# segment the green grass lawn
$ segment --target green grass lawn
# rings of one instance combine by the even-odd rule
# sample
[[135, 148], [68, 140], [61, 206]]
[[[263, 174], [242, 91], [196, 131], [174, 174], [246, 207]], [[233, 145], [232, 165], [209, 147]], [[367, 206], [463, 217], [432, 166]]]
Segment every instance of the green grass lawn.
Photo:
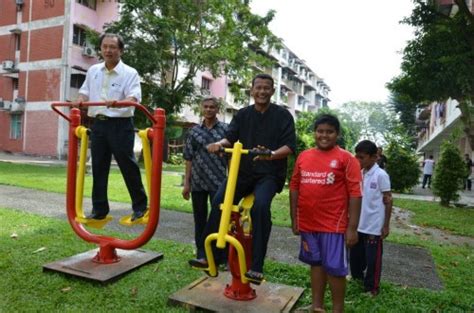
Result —
[[469, 208], [451, 208], [444, 207], [437, 203], [424, 201], [405, 199], [394, 199], [394, 205], [401, 208], [406, 209], [412, 212], [412, 222], [417, 225], [421, 226], [432, 227], [448, 231], [454, 234], [466, 236], [474, 237], [474, 210]]
[[[394, 205], [413, 212], [413, 222], [421, 226], [427, 226], [442, 229], [457, 234], [474, 237], [474, 210], [467, 208], [447, 208], [432, 202], [403, 199], [395, 199]], [[66, 189], [66, 169], [62, 167], [48, 167], [0, 162], [0, 184], [17, 186], [60, 193], [64, 193]], [[161, 207], [166, 209], [192, 213], [191, 202], [183, 199], [181, 195], [181, 175], [166, 172], [162, 177]], [[288, 189], [286, 187], [280, 194], [276, 195], [272, 204], [272, 218], [274, 225], [283, 226], [290, 226], [289, 211]], [[109, 184], [109, 199], [113, 201], [130, 203], [130, 199], [121, 175], [117, 169], [111, 169]], [[86, 175], [84, 192], [86, 197], [91, 197], [91, 175]], [[182, 166], [168, 165], [172, 168], [179, 172]]]
[[[50, 312], [187, 312], [181, 308], [167, 306], [168, 296], [200, 277], [202, 273], [190, 269], [185, 261], [193, 255], [193, 246], [168, 241], [152, 240], [142, 248], [165, 253], [164, 260], [144, 266], [126, 275], [116, 282], [105, 285], [98, 284], [56, 273], [42, 273], [42, 265], [92, 249], [93, 245], [84, 242], [74, 235], [67, 222], [0, 207], [0, 272], [2, 276], [0, 280], [0, 312], [29, 312], [33, 311]], [[412, 236], [403, 236], [395, 239], [400, 242], [422, 245], [432, 252], [446, 290], [436, 291], [398, 286], [382, 281], [382, 291], [378, 297], [372, 298], [362, 294], [362, 288], [355, 282], [349, 281], [346, 296], [346, 312], [471, 312], [474, 305], [474, 285], [468, 282], [474, 272], [473, 251], [467, 248], [450, 246], [440, 246], [435, 243], [423, 242]], [[297, 306], [310, 304], [309, 277], [308, 269], [304, 266], [296, 265], [288, 265], [267, 261], [265, 267], [268, 281], [307, 288]], [[330, 303], [328, 292], [325, 303]], [[18, 235], [16, 239], [10, 237], [14, 233]], [[35, 252], [40, 248], [46, 248], [39, 252]], [[115, 235], [107, 231], [107, 235]]]

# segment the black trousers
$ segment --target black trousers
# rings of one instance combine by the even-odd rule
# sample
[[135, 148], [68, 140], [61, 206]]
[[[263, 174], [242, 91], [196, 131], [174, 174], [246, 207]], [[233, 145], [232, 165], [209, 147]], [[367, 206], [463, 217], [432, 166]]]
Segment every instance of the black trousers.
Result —
[[[252, 228], [252, 259], [251, 270], [258, 272], [263, 273], [263, 267], [272, 226], [271, 215], [270, 209], [272, 200], [276, 193], [278, 187], [275, 179], [270, 176], [261, 176], [261, 177], [238, 179], [234, 199], [234, 204], [238, 204], [241, 199], [247, 195], [253, 192], [255, 196], [254, 204], [251, 210]], [[226, 180], [220, 186], [212, 202], [212, 207], [209, 218], [203, 234], [203, 242], [209, 234], [218, 232], [221, 215], [220, 204], [223, 203], [226, 184]], [[223, 249], [216, 249], [214, 241], [214, 254], [217, 264], [225, 263], [226, 253]]]
[[93, 176], [92, 200], [93, 208], [93, 212], [102, 215], [106, 215], [110, 211], [108, 200], [108, 179], [112, 155], [113, 155], [119, 167], [131, 198], [133, 211], [138, 212], [142, 212], [146, 210], [147, 206], [147, 197], [142, 183], [140, 170], [133, 152], [134, 140], [134, 127], [132, 118], [112, 118], [105, 120], [95, 120], [92, 126], [91, 141], [92, 170]]
[[379, 290], [382, 266], [383, 245], [381, 236], [370, 235], [358, 232], [359, 239], [358, 243], [350, 249], [350, 267], [351, 275], [354, 279], [358, 279], [363, 281], [365, 291], [369, 291], [377, 294]]
[[423, 178], [422, 187], [425, 188], [426, 184], [428, 184], [428, 188], [430, 188], [431, 184], [431, 179], [432, 175], [428, 174], [424, 174]]
[[197, 258], [205, 258], [204, 242], [203, 233], [207, 222], [208, 212], [208, 200], [211, 204], [216, 191], [191, 191], [192, 204], [194, 220], [195, 242], [197, 250]]

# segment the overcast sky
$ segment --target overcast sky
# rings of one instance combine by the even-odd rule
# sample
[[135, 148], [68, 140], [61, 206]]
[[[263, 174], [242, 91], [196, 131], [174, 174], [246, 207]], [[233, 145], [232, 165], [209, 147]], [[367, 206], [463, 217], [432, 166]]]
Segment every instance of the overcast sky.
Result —
[[401, 52], [408, 40], [412, 38], [412, 30], [409, 26], [398, 23], [401, 19], [410, 15], [413, 7], [413, 0], [366, 0], [362, 1], [348, 0], [252, 0], [251, 5], [253, 12], [262, 15], [270, 9], [276, 10], [276, 16], [269, 26], [275, 35], [282, 38], [287, 46], [300, 58], [305, 60], [308, 66], [330, 86], [330, 107], [350, 101], [387, 101], [389, 93], [384, 84], [400, 73]]

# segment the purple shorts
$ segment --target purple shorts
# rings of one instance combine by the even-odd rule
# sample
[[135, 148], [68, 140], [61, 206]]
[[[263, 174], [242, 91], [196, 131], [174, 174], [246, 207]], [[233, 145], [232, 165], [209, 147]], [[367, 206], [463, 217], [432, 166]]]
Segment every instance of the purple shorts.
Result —
[[309, 233], [305, 232], [301, 232], [301, 244], [299, 258], [301, 261], [312, 266], [322, 266], [328, 275], [339, 277], [348, 275], [348, 257], [344, 234], [334, 233], [321, 233], [315, 232]]

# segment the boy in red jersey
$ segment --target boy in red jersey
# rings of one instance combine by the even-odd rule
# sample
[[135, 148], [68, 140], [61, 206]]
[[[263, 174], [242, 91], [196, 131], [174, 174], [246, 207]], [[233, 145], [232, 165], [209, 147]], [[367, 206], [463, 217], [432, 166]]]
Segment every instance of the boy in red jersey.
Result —
[[295, 165], [290, 185], [290, 210], [293, 234], [301, 236], [301, 245], [299, 259], [311, 266], [312, 308], [314, 312], [324, 312], [324, 292], [328, 281], [332, 294], [333, 312], [343, 312], [346, 281], [345, 277], [348, 273], [347, 247], [351, 247], [358, 242], [357, 229], [361, 206], [361, 171], [359, 163], [353, 155], [338, 146], [336, 142], [340, 131], [340, 123], [334, 115], [324, 114], [317, 119], [314, 125], [316, 148], [305, 150], [299, 155]]

